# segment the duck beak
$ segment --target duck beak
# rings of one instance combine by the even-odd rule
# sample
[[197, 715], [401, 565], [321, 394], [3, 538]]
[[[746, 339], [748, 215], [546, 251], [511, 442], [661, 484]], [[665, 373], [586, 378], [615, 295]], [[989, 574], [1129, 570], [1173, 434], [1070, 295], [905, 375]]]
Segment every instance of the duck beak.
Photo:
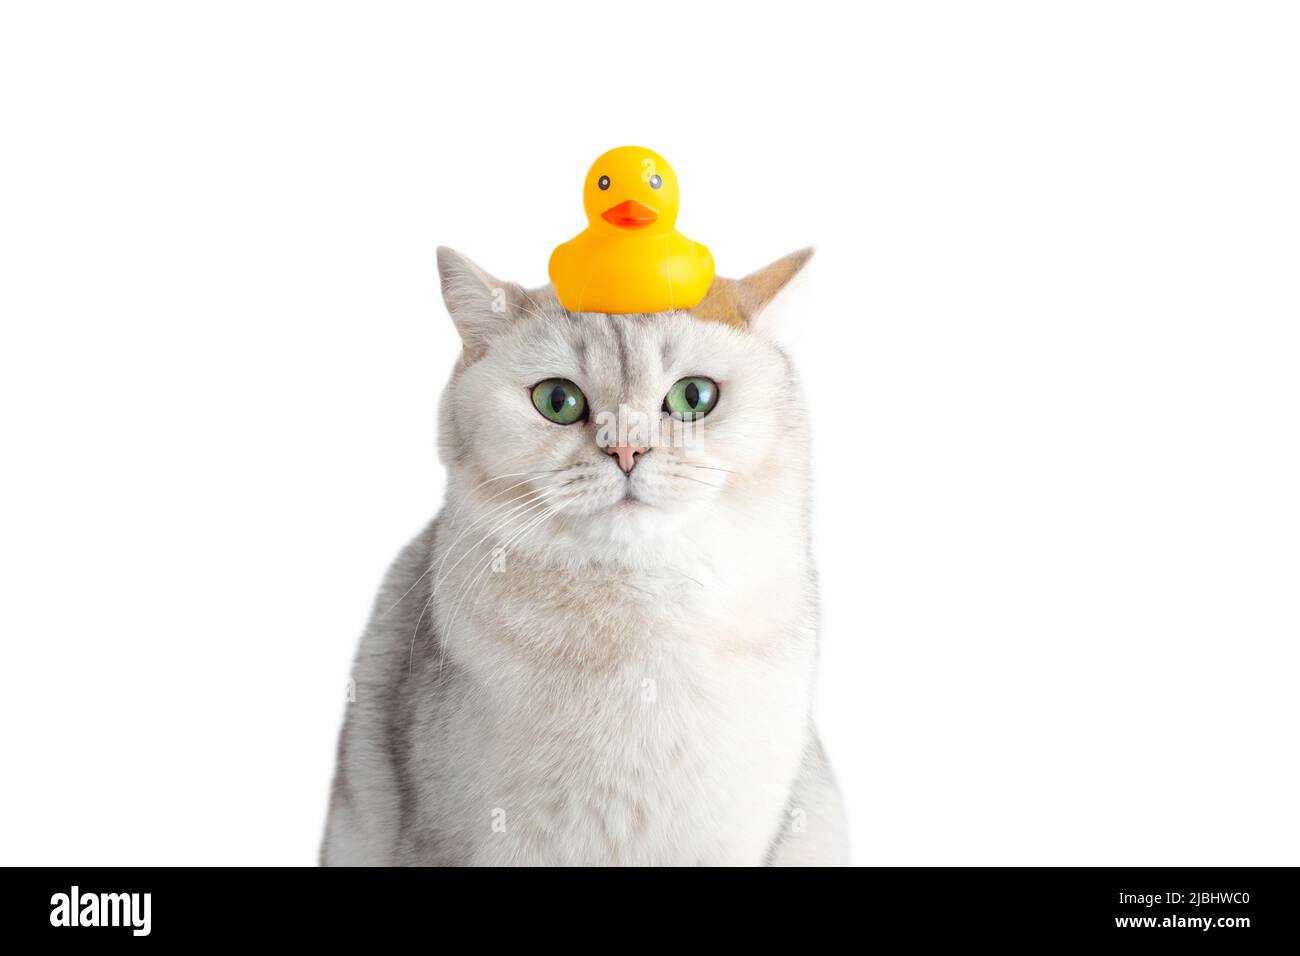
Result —
[[604, 211], [601, 215], [604, 220], [613, 225], [621, 228], [636, 229], [645, 227], [655, 222], [659, 216], [655, 210], [634, 200], [628, 200]]

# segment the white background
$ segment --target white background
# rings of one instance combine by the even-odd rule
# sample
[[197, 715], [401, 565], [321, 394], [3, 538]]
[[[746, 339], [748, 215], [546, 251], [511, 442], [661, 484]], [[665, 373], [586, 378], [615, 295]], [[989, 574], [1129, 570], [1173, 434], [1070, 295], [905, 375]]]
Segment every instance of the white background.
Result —
[[385, 565], [438, 507], [444, 479], [434, 448], [434, 405], [458, 345], [438, 297], [433, 248], [452, 244], [502, 277], [540, 285], [551, 248], [582, 228], [580, 178], [599, 151], [631, 141], [665, 153], [683, 182], [682, 231], [713, 248], [721, 274], [739, 275], [806, 243], [820, 248], [799, 289], [796, 349], [814, 415], [816, 540], [825, 614], [817, 715], [849, 804], [856, 862], [868, 864], [1300, 864], [1297, 671], [1300, 624], [1300, 123], [1300, 29], [1285, 4], [628, 4], [6, 4], [0, 14], [0, 476], [1, 862], [59, 864], [314, 863], [351, 656]]

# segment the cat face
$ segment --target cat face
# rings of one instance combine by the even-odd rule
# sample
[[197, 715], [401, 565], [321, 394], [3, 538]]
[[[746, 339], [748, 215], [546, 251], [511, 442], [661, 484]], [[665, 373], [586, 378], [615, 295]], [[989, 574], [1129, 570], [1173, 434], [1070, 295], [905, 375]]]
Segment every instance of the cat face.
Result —
[[492, 280], [462, 257], [440, 252], [445, 297], [467, 348], [442, 399], [443, 457], [471, 507], [501, 516], [504, 532], [535, 540], [562, 528], [568, 540], [602, 549], [658, 540], [722, 507], [745, 507], [789, 461], [803, 462], [806, 426], [796, 375], [784, 354], [763, 335], [742, 324], [700, 320], [688, 312], [651, 315], [568, 314], [546, 290], [532, 293]]

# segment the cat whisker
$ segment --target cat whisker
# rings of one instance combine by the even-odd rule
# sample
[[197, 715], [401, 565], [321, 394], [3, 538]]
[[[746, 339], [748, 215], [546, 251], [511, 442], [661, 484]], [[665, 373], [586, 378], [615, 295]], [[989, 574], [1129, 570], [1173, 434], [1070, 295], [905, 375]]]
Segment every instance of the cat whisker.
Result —
[[738, 473], [733, 470], [714, 466], [706, 465], [696, 462], [683, 460], [679, 460], [674, 463], [676, 464], [713, 471], [723, 472], [734, 475]]
[[[446, 553], [442, 561], [439, 565], [439, 575], [457, 543], [467, 534], [476, 527], [495, 514], [499, 514], [502, 509], [518, 501], [529, 498], [541, 498], [547, 490], [565, 486], [566, 482], [558, 480], [552, 483], [514, 497], [495, 507], [479, 517], [465, 528], [447, 547]], [[521, 485], [532, 479], [526, 479]]]
[[[501, 522], [465, 550], [451, 567], [444, 572], [439, 570], [438, 577], [429, 588], [429, 599], [420, 610], [420, 617], [416, 617], [415, 624], [411, 631], [411, 660], [415, 659], [415, 640], [420, 632], [420, 626], [438, 594], [438, 589], [456, 567], [485, 541], [514, 520], [519, 520], [538, 507], [545, 507], [546, 501], [539, 501], [542, 492], [530, 493], [528, 501], [515, 506]], [[443, 562], [452, 555], [449, 549]], [[433, 570], [432, 565], [428, 570]]]
[[698, 483], [714, 489], [720, 489], [726, 486], [722, 483], [718, 483], [712, 482], [699, 478], [674, 472], [669, 475], [673, 477]]
[[[514, 503], [533, 495], [542, 493], [540, 489], [535, 492], [527, 492], [510, 499], [490, 509], [461, 532], [448, 548], [452, 547], [471, 530], [489, 517]], [[435, 567], [432, 563], [390, 607], [381, 614], [378, 620], [384, 620], [414, 589]], [[488, 502], [532, 480], [531, 476], [486, 499]], [[515, 477], [513, 475], [498, 477]], [[442, 563], [445, 565], [446, 555]], [[538, 472], [537, 474], [545, 474], [545, 472]], [[447, 555], [451, 555], [449, 549]]]
[[[435, 601], [442, 582], [454, 571], [457, 566], [486, 540], [513, 521], [523, 519], [536, 508], [545, 506], [546, 502], [541, 500], [544, 489], [522, 496], [527, 500], [511, 509], [503, 520], [471, 546], [466, 548], [454, 564], [443, 573], [439, 564], [439, 574], [430, 588], [430, 595], [423, 606], [412, 631], [408, 668], [413, 662], [413, 654], [415, 642], [424, 616]], [[453, 553], [449, 549], [442, 563]], [[421, 577], [433, 570], [432, 564]]]
[[489, 484], [494, 481], [503, 480], [507, 478], [524, 476], [531, 477], [562, 472], [574, 466], [567, 466], [563, 468], [515, 473], [507, 473], [489, 477], [471, 488], [468, 493], [472, 493], [485, 485]]
[[[472, 599], [468, 607], [471, 611], [476, 604], [479, 593], [486, 584], [480, 585], [479, 581], [488, 570], [497, 556], [498, 552], [495, 548], [486, 558], [475, 576], [464, 585], [457, 593], [442, 644], [442, 650], [439, 661], [439, 673], [440, 677], [447, 646], [466, 601]], [[540, 526], [549, 518], [563, 509], [570, 502], [562, 501], [535, 516], [529, 518], [524, 527], [517, 530], [498, 548], [502, 551], [517, 543]]]
[[556, 511], [553, 506], [526, 518], [522, 528], [515, 529], [502, 545], [485, 556], [476, 573], [465, 581], [457, 591], [450, 605], [451, 612], [448, 618], [448, 637], [454, 626], [464, 601], [501, 551], [515, 542], [523, 532], [530, 530]]
[[[545, 507], [548, 503], [543, 496], [543, 491], [534, 492], [525, 502], [514, 507], [505, 515], [504, 519], [488, 531], [471, 545], [465, 548], [458, 559], [444, 571], [440, 569], [432, 587], [436, 590], [469, 554], [473, 553], [478, 547], [514, 521], [525, 516], [539, 508]], [[452, 554], [450, 547], [443, 560], [444, 564]]]
[[[503, 504], [495, 507], [485, 514], [480, 516], [462, 531], [447, 547], [447, 551], [439, 565], [439, 575], [441, 580], [442, 569], [452, 554], [452, 549], [467, 533], [493, 515], [500, 513], [501, 509], [530, 496], [536, 499], [544, 498], [546, 493], [563, 488], [589, 475], [581, 473], [566, 480], [556, 480], [533, 491], [514, 497]], [[572, 465], [564, 468], [534, 473], [556, 475], [577, 470], [582, 466]], [[529, 479], [512, 486], [508, 491], [521, 484], [526, 484]], [[512, 509], [512, 513], [519, 509]]]
[[[719, 491], [725, 490], [728, 495], [736, 495], [745, 501], [760, 508], [769, 502], [761, 497], [734, 487], [707, 481], [687, 475], [676, 473], [671, 473], [672, 477], [694, 482]], [[771, 524], [760, 519], [748, 510], [736, 507], [736, 502], [727, 502], [725, 498], [719, 498], [715, 503], [721, 506], [727, 506], [731, 515], [741, 518], [749, 523], [762, 528], [770, 528]]]
[[761, 505], [768, 503], [769, 499], [737, 487], [724, 481], [716, 482], [709, 481], [693, 476], [670, 471], [669, 476], [695, 482], [719, 490], [725, 490], [731, 495], [736, 495]]

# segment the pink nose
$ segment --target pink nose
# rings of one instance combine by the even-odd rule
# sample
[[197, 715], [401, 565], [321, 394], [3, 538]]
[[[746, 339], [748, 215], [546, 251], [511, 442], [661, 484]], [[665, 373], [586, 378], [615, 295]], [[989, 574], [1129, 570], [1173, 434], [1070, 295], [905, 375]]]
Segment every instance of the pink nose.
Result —
[[637, 457], [645, 453], [648, 449], [637, 446], [620, 445], [607, 447], [606, 451], [610, 456], [615, 458], [620, 469], [626, 474], [630, 474], [636, 464]]

